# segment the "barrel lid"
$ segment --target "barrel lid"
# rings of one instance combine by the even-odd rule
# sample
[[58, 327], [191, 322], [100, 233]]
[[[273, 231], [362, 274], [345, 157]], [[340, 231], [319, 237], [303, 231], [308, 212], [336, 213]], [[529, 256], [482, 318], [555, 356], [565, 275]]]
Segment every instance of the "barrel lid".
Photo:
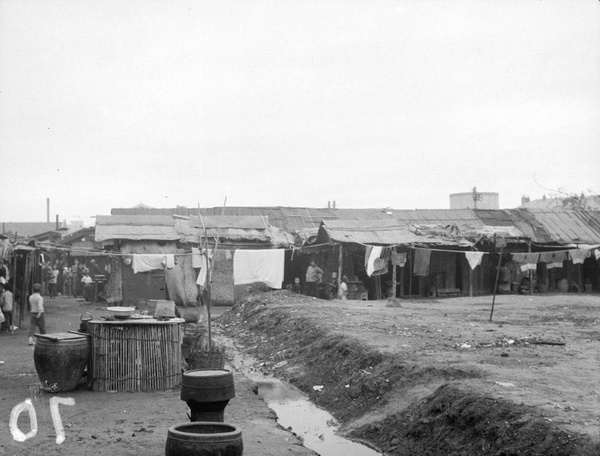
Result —
[[37, 337], [39, 337], [47, 339], [68, 340], [73, 339], [79, 339], [86, 338], [87, 336], [76, 334], [75, 334], [64, 332], [60, 333], [42, 334], [33, 334]]
[[229, 370], [221, 369], [200, 369], [198, 370], [192, 370], [184, 372], [183, 375], [187, 377], [212, 377], [227, 376], [232, 374]]

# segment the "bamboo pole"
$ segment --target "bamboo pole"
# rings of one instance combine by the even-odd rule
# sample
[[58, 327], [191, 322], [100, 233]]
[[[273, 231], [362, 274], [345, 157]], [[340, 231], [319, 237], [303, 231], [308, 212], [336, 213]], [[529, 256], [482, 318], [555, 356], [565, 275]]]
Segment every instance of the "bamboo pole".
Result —
[[[208, 328], [209, 350], [212, 353], [213, 344], [212, 343], [211, 317], [212, 299], [212, 288], [211, 284], [212, 280], [212, 263], [217, 251], [220, 234], [221, 229], [223, 220], [222, 219], [217, 231], [217, 235], [215, 239], [215, 245], [211, 256], [207, 254], [207, 318]], [[222, 208], [221, 217], [225, 216], [224, 215], [227, 199], [227, 197], [225, 197], [224, 203]], [[205, 239], [208, 246], [207, 236], [205, 231]]]
[[501, 247], [500, 254], [499, 253], [498, 267], [497, 267], [495, 283], [494, 288], [493, 298], [490, 316], [490, 321], [492, 321], [493, 314], [494, 310], [495, 299], [497, 291], [499, 275], [502, 257], [504, 247]]
[[[533, 296], [533, 283], [532, 272], [531, 268], [528, 269], [529, 277], [529, 281], [530, 295]], [[532, 242], [528, 241], [528, 252], [531, 253], [531, 243]]]
[[337, 288], [337, 298], [341, 298], [341, 285], [343, 269], [343, 246], [340, 242], [339, 246], [338, 259], [338, 267]]
[[413, 264], [413, 250], [415, 249], [410, 249], [409, 252], [410, 265], [409, 274], [409, 299], [412, 299], [412, 287], [413, 269], [414, 271]]
[[396, 299], [396, 287], [397, 275], [396, 266], [393, 259], [395, 254], [396, 254], [396, 247], [393, 247], [392, 250], [392, 298]]
[[14, 315], [16, 307], [15, 305], [16, 289], [16, 280], [17, 260], [17, 256], [16, 252], [13, 251], [13, 285], [12, 289], [13, 299], [13, 304], [11, 320], [9, 323], [9, 330], [11, 334], [14, 334]]

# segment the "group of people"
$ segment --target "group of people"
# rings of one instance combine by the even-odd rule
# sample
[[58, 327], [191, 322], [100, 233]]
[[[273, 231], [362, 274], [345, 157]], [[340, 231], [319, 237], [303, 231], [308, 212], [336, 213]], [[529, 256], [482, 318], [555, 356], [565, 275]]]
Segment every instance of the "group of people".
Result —
[[304, 284], [303, 286], [299, 277], [295, 277], [294, 282], [287, 288], [296, 293], [318, 298], [331, 300], [337, 298], [345, 300], [347, 297], [348, 288], [347, 284], [348, 278], [344, 274], [338, 287], [338, 276], [337, 272], [332, 272], [330, 280], [324, 280], [325, 274], [323, 270], [316, 265], [316, 261], [313, 259], [307, 269]]
[[84, 297], [86, 285], [92, 284], [94, 281], [91, 276], [103, 275], [101, 268], [94, 260], [90, 260], [89, 269], [83, 261], [81, 263], [76, 258], [70, 267], [57, 259], [53, 265], [48, 261], [42, 264], [42, 281], [40, 293], [51, 297], [55, 297], [61, 294], [66, 297], [72, 296], [77, 298]]

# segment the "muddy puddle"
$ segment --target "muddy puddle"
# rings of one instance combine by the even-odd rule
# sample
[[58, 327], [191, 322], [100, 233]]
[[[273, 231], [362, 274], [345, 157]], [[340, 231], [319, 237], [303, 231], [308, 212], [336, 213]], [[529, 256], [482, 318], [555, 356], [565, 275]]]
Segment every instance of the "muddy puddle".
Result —
[[231, 363], [234, 368], [256, 383], [258, 387], [258, 392], [268, 405], [277, 415], [279, 424], [283, 427], [288, 429], [303, 439], [304, 446], [323, 456], [382, 456], [380, 453], [362, 444], [341, 437], [336, 434], [339, 426], [333, 416], [311, 403], [306, 395], [291, 385], [269, 376], [255, 370], [256, 362], [250, 357], [240, 355], [236, 353]]

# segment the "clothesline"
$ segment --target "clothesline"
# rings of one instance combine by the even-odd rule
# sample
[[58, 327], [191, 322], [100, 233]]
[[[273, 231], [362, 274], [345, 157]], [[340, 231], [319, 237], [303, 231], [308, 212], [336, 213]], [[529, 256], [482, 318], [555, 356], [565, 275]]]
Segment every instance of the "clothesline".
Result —
[[[39, 247], [72, 252], [77, 253], [84, 253], [93, 254], [99, 256], [129, 256], [133, 253], [126, 253], [101, 251], [82, 248], [77, 248], [71, 247], [49, 242], [38, 243]], [[297, 246], [282, 247], [265, 249], [254, 249], [257, 250], [274, 250], [297, 251], [301, 251], [304, 249], [327, 246], [333, 245], [329, 243], [322, 243], [313, 245], [299, 247]], [[168, 252], [177, 255], [196, 255], [192, 252]], [[247, 250], [242, 248], [228, 249], [224, 248], [223, 250], [226, 251]]]
[[[118, 257], [125, 257], [133, 255], [133, 253], [128, 253], [100, 251], [82, 248], [75, 248], [52, 243], [39, 243], [40, 247], [75, 253], [83, 253], [97, 256]], [[429, 250], [437, 252], [458, 253], [475, 252], [479, 252], [486, 255], [493, 252], [484, 252], [477, 250], [460, 250], [444, 249], [410, 246], [406, 246], [402, 244], [385, 246], [391, 248], [403, 246], [415, 250]], [[301, 247], [294, 246], [275, 249], [264, 249], [269, 250], [301, 251], [306, 248], [310, 249], [317, 247], [330, 246], [333, 244], [327, 243], [318, 244]], [[577, 246], [569, 249], [551, 250], [545, 251], [554, 253], [569, 252], [575, 250], [586, 250], [599, 248], [599, 245], [592, 245], [583, 247]], [[172, 254], [180, 256], [188, 256], [197, 255], [197, 253], [191, 252], [169, 252]], [[366, 244], [357, 242], [357, 244], [367, 247], [374, 247], [374, 245]], [[232, 251], [245, 249], [222, 249]], [[518, 252], [505, 252], [505, 254], [512, 253]]]

